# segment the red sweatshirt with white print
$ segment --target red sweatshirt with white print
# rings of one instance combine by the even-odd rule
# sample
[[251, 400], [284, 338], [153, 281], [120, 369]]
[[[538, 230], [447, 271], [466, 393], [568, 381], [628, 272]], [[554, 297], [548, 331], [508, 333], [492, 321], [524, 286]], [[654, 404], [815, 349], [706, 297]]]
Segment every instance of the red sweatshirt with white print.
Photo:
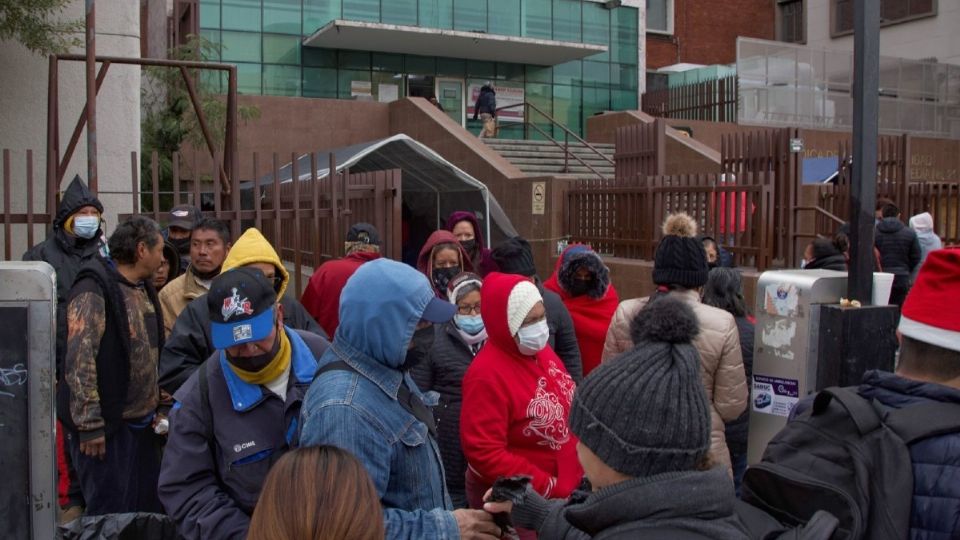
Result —
[[489, 338], [469, 367], [463, 382], [463, 404], [461, 412], [461, 442], [470, 470], [490, 485], [500, 476], [528, 475], [532, 477], [534, 490], [548, 498], [566, 498], [579, 484], [584, 474], [575, 450], [577, 439], [569, 428], [568, 419], [575, 386], [562, 362], [548, 345], [533, 357], [521, 354], [507, 324], [507, 305], [510, 292], [525, 277], [491, 272], [485, 279], [481, 291], [482, 315]]

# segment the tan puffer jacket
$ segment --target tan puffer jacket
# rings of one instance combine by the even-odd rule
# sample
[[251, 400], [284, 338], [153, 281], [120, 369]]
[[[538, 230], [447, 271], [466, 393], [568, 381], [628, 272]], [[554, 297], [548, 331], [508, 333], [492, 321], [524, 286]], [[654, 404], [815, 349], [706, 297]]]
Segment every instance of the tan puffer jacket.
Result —
[[[698, 292], [694, 290], [669, 292], [687, 302], [693, 309], [700, 323], [700, 331], [693, 343], [701, 356], [702, 378], [708, 399], [712, 402], [712, 427], [710, 456], [714, 463], [722, 463], [729, 469], [731, 465], [724, 432], [724, 422], [736, 419], [746, 409], [748, 394], [737, 328], [734, 318], [727, 312], [701, 303]], [[631, 323], [647, 302], [648, 298], [626, 300], [618, 306], [607, 334], [601, 362], [607, 362], [623, 352], [632, 349], [634, 345], [630, 336]]]

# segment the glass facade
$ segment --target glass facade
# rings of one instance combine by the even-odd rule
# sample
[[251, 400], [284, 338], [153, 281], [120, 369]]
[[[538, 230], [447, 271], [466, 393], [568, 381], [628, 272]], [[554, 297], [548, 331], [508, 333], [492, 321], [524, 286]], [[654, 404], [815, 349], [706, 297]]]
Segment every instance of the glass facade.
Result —
[[[638, 89], [638, 9], [624, 6], [608, 9], [603, 4], [577, 0], [200, 0], [200, 33], [221, 49], [211, 60], [235, 63], [238, 67], [238, 81], [240, 93], [349, 99], [361, 94], [377, 99], [389, 99], [395, 88], [397, 96], [406, 96], [409, 81], [422, 77], [463, 79], [468, 87], [491, 79], [497, 87], [522, 88], [526, 99], [577, 133], [583, 133], [587, 117], [602, 111], [636, 109]], [[334, 19], [341, 19], [605, 45], [609, 51], [555, 66], [542, 66], [438, 57], [304, 47], [301, 40]], [[225, 91], [223, 80], [214, 77], [204, 80], [214, 91]], [[501, 137], [523, 136], [519, 129], [508, 125], [501, 129]]]

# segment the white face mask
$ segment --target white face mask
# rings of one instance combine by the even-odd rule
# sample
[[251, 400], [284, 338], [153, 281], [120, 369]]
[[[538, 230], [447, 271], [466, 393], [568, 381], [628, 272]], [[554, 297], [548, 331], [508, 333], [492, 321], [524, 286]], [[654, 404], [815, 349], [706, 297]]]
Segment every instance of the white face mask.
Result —
[[529, 356], [535, 355], [547, 345], [549, 337], [549, 328], [545, 319], [534, 324], [520, 328], [517, 334], [519, 351], [523, 354]]
[[73, 227], [74, 234], [80, 238], [89, 239], [93, 238], [100, 226], [100, 218], [96, 216], [78, 216], [74, 218]]

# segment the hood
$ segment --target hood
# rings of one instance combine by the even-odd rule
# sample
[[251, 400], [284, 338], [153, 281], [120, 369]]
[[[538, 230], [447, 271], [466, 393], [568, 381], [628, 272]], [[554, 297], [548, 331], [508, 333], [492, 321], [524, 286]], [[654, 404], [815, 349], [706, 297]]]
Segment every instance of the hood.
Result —
[[503, 274], [496, 271], [487, 275], [484, 279], [481, 291], [481, 315], [488, 335], [489, 341], [502, 350], [520, 355], [516, 342], [509, 329], [508, 320], [508, 302], [510, 294], [515, 286], [522, 281], [530, 281], [530, 279], [516, 274]]
[[102, 214], [104, 209], [102, 204], [98, 198], [90, 191], [82, 179], [77, 175], [70, 183], [62, 197], [54, 220], [54, 228], [59, 229], [63, 227], [68, 217], [84, 206], [93, 206]]
[[586, 293], [590, 298], [597, 299], [603, 298], [606, 294], [610, 284], [609, 270], [598, 255], [588, 246], [582, 244], [574, 244], [567, 247], [557, 262], [555, 269], [556, 280], [564, 292], [563, 298], [571, 297], [568, 292], [573, 281], [573, 277], [579, 268], [586, 267], [596, 278], [594, 287]]
[[380, 258], [361, 265], [348, 280], [341, 293], [339, 315], [340, 322], [334, 337], [334, 346], [358, 352], [376, 362], [397, 369], [405, 360], [409, 343], [427, 305], [435, 296], [431, 285], [423, 274], [405, 264], [388, 259]]
[[881, 221], [877, 226], [877, 230], [884, 233], [894, 233], [906, 227], [898, 218], [894, 217], [889, 217], [881, 220]]
[[496, 93], [493, 87], [489, 86], [482, 86], [480, 90], [480, 94], [488, 93], [492, 93], [494, 94]]
[[909, 226], [918, 233], [925, 232], [932, 232], [934, 226], [932, 215], [927, 212], [926, 212], [910, 217]]
[[265, 263], [274, 265], [283, 280], [277, 295], [279, 299], [283, 297], [288, 285], [290, 277], [279, 256], [271, 244], [258, 229], [251, 227], [244, 232], [233, 244], [222, 265], [222, 272], [253, 263]]
[[486, 247], [481, 227], [474, 213], [469, 211], [456, 211], [450, 214], [445, 227], [448, 231], [452, 231], [455, 225], [462, 221], [467, 221], [471, 223], [473, 227], [478, 250], [482, 249]]
[[170, 269], [169, 272], [168, 282], [179, 276], [180, 270], [180, 256], [175, 246], [172, 245], [169, 241], [165, 241], [163, 251], [164, 257], [168, 260]]
[[417, 262], [417, 269], [430, 279], [432, 279], [432, 251], [436, 245], [446, 243], [451, 243], [456, 245], [459, 249], [461, 261], [461, 272], [473, 272], [474, 270], [470, 257], [460, 245], [456, 237], [449, 230], [437, 230], [430, 235], [419, 254]]
[[833, 256], [842, 254], [832, 241], [827, 239], [818, 239], [813, 242], [813, 248], [812, 248], [814, 259], [824, 259]]

